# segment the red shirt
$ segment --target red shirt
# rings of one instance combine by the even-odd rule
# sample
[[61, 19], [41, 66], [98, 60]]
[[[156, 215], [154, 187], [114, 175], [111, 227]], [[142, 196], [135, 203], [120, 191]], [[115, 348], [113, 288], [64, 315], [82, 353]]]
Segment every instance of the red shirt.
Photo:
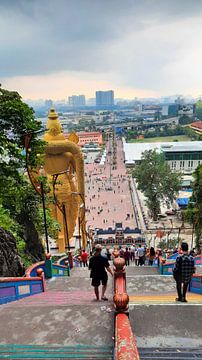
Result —
[[82, 252], [81, 257], [82, 261], [85, 262], [86, 262], [88, 257], [88, 253], [86, 252]]

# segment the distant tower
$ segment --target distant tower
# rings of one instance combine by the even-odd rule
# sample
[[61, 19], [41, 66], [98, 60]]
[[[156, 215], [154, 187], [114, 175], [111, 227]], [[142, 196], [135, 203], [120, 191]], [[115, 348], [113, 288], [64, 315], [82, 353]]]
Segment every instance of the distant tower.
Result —
[[52, 107], [53, 105], [53, 101], [50, 99], [44, 101], [46, 102], [44, 103], [46, 108], [48, 108], [48, 109]]
[[68, 97], [68, 103], [70, 107], [75, 107], [73, 108], [82, 107], [86, 105], [85, 96], [86, 95], [73, 95]]
[[96, 106], [98, 107], [102, 107], [102, 106], [106, 107], [110, 107], [114, 106], [114, 91], [112, 90], [108, 90], [110, 91], [96, 91]]

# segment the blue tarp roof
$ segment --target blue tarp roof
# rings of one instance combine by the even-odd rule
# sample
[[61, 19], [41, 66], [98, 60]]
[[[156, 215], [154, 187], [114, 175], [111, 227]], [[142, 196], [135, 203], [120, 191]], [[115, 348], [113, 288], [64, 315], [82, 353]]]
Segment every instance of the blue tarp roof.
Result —
[[178, 198], [176, 201], [179, 206], [187, 206], [189, 201], [189, 198]]

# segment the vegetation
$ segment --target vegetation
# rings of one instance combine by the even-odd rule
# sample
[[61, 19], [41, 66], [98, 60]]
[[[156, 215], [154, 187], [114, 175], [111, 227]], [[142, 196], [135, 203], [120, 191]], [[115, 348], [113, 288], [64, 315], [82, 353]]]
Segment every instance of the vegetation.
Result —
[[195, 171], [193, 175], [194, 177], [194, 181], [192, 185], [193, 192], [186, 212], [186, 217], [188, 221], [192, 224], [194, 228], [195, 238], [196, 247], [199, 253], [200, 249], [200, 244], [202, 233], [202, 165], [199, 165]]
[[[43, 226], [43, 221], [40, 208], [41, 200], [32, 187], [28, 179], [24, 174], [26, 167], [26, 158], [24, 150], [24, 138], [27, 133], [33, 133], [32, 144], [32, 150], [29, 162], [29, 166], [36, 166], [40, 161], [37, 155], [43, 152], [44, 143], [37, 138], [37, 133], [41, 128], [41, 124], [35, 120], [33, 110], [26, 104], [22, 100], [19, 94], [16, 92], [5, 90], [0, 87], [0, 179], [0, 226], [13, 234], [17, 240], [18, 247], [21, 255], [26, 263], [42, 259], [44, 250], [40, 240], [40, 235], [44, 233]], [[50, 224], [50, 215], [47, 213]]]
[[173, 136], [157, 137], [148, 138], [138, 139], [132, 139], [127, 142], [130, 142], [134, 143], [137, 142], [169, 142], [186, 141], [190, 141], [190, 138], [188, 136], [184, 135], [181, 135], [177, 136]]
[[194, 120], [194, 118], [187, 115], [182, 115], [179, 119], [179, 124], [182, 125], [191, 124]]
[[200, 120], [202, 120], [202, 100], [199, 100], [196, 104], [195, 109], [195, 113], [196, 117]]
[[168, 237], [167, 239], [163, 239], [158, 243], [158, 247], [162, 249], [162, 250], [169, 249], [175, 249], [182, 240], [177, 238], [172, 238]]
[[163, 154], [156, 153], [156, 150], [148, 150], [150, 151], [145, 151], [142, 155], [141, 163], [134, 168], [133, 173], [133, 177], [137, 179], [138, 184], [138, 188], [143, 192], [147, 199], [147, 205], [151, 213], [153, 220], [156, 221], [159, 213], [160, 213], [160, 206], [163, 202], [168, 206], [170, 206], [177, 194], [180, 188], [181, 180], [181, 174], [176, 172], [171, 172], [169, 165], [166, 162]]
[[154, 127], [148, 124], [141, 124], [143, 125], [138, 125], [136, 129], [126, 131], [126, 137], [128, 142], [136, 140], [137, 137], [141, 135], [145, 138], [143, 139], [150, 139], [147, 141], [152, 141], [152, 138], [166, 138], [166, 137], [170, 138], [174, 137], [177, 139], [184, 135], [184, 139], [189, 140], [190, 140], [189, 137], [192, 137], [192, 132], [188, 131], [186, 127], [179, 125], [167, 124]]

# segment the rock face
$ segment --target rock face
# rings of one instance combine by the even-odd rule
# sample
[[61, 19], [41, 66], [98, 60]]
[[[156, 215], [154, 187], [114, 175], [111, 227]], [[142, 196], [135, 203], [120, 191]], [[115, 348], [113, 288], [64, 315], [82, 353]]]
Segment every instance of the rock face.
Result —
[[9, 232], [5, 230], [0, 227], [0, 276], [6, 277], [10, 277], [23, 276], [25, 271], [23, 264], [20, 257], [17, 252], [16, 245], [16, 241], [13, 235]]
[[44, 259], [44, 249], [41, 242], [39, 238], [39, 236], [34, 225], [32, 221], [31, 222], [28, 218], [24, 218], [24, 237], [26, 244], [26, 251], [31, 257], [33, 262], [35, 262], [40, 261]]

